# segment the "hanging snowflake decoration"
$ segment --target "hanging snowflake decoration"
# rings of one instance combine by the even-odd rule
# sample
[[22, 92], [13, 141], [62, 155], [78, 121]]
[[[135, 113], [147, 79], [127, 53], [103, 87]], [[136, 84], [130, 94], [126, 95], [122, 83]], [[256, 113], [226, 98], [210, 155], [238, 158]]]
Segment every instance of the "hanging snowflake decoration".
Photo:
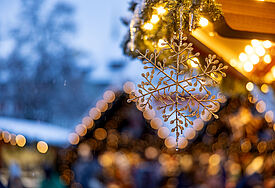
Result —
[[[144, 67], [148, 72], [141, 74], [144, 79], [138, 86], [138, 93], [132, 93], [133, 97], [127, 101], [129, 102], [136, 101], [144, 110], [147, 108], [152, 109], [155, 102], [157, 105], [157, 109], [161, 111], [165, 122], [168, 120], [173, 127], [171, 131], [176, 133], [176, 141], [178, 144], [179, 136], [183, 133], [184, 127], [188, 127], [188, 124], [193, 125], [192, 119], [206, 113], [212, 114], [215, 118], [219, 118], [213, 107], [218, 105], [219, 99], [209, 91], [208, 87], [214, 86], [218, 83], [216, 79], [220, 73], [224, 78], [227, 75], [223, 71], [228, 68], [217, 60], [215, 55], [209, 55], [205, 60], [205, 64], [202, 64], [194, 59], [200, 55], [199, 53], [192, 54], [192, 43], [186, 43], [187, 38], [182, 36], [182, 32], [179, 31], [179, 37], [173, 37], [170, 42], [165, 42], [161, 45], [165, 47], [158, 52], [156, 49], [152, 54], [147, 49], [145, 55], [138, 50], [136, 50], [139, 55], [138, 58], [142, 60]], [[158, 60], [160, 55], [167, 50], [169, 51], [171, 55], [161, 61]], [[194, 64], [199, 68], [194, 71], [189, 65], [190, 62]]]

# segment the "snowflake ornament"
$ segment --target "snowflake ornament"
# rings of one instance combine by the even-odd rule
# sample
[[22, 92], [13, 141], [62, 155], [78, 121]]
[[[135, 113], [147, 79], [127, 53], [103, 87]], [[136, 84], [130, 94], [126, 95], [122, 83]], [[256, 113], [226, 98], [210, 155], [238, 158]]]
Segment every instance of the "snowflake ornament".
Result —
[[[178, 145], [179, 136], [183, 133], [184, 128], [188, 126], [188, 124], [193, 125], [193, 117], [199, 117], [207, 112], [217, 118], [219, 117], [215, 112], [215, 106], [219, 106], [219, 99], [214, 95], [211, 96], [211, 93], [207, 87], [215, 86], [218, 82], [217, 81], [218, 74], [221, 74], [224, 78], [226, 75], [223, 71], [228, 68], [217, 60], [215, 55], [209, 55], [205, 60], [205, 64], [202, 64], [194, 59], [200, 55], [199, 53], [192, 54], [192, 43], [186, 43], [187, 38], [182, 36], [181, 30], [178, 37], [173, 37], [170, 42], [166, 41], [161, 45], [165, 47], [159, 51], [155, 49], [153, 53], [150, 53], [147, 49], [145, 55], [138, 50], [136, 50], [139, 55], [138, 58], [141, 59], [145, 70], [149, 70], [145, 73], [142, 73], [143, 80], [138, 86], [138, 92], [132, 93], [133, 97], [127, 101], [130, 102], [135, 101], [144, 111], [146, 108], [153, 109], [153, 104], [157, 104], [157, 110], [161, 110], [164, 121], [169, 121], [173, 127], [171, 131], [176, 133], [176, 141]], [[171, 54], [168, 58], [165, 58], [161, 61], [158, 60], [160, 55], [167, 51]], [[198, 67], [195, 71], [190, 66], [190, 61]]]

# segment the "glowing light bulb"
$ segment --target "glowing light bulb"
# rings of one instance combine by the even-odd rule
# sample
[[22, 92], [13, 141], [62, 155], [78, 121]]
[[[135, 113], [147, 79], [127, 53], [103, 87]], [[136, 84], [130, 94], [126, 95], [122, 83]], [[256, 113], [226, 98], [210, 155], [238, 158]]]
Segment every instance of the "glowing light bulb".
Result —
[[272, 60], [270, 55], [268, 54], [264, 56], [264, 62], [268, 64], [271, 63], [271, 59]]
[[250, 61], [254, 64], [255, 64], [259, 63], [260, 59], [259, 58], [256, 54], [252, 54], [249, 59], [250, 59]]
[[254, 50], [253, 50], [252, 46], [248, 45], [245, 47], [245, 52], [248, 54], [252, 54]]
[[256, 54], [260, 56], [263, 56], [265, 53], [265, 49], [263, 47], [259, 46], [255, 48]]
[[251, 72], [253, 69], [253, 64], [249, 62], [247, 62], [242, 66], [244, 66], [244, 70], [247, 72]]
[[147, 30], [152, 30], [153, 29], [153, 25], [151, 23], [147, 23], [144, 25], [144, 29]]
[[165, 8], [161, 6], [157, 8], [157, 11], [159, 15], [161, 15], [165, 13], [167, 11], [164, 9]]
[[265, 48], [270, 48], [272, 45], [273, 44], [269, 41], [267, 40], [263, 42], [264, 49]]
[[261, 87], [261, 91], [264, 93], [268, 93], [269, 89], [267, 84], [263, 84]]
[[260, 41], [259, 41], [255, 39], [254, 39], [250, 41], [252, 42], [251, 43], [253, 47], [261, 46], [260, 45]]
[[202, 17], [201, 17], [199, 21], [199, 24], [203, 27], [207, 26], [208, 24], [208, 20], [206, 18]]
[[247, 55], [244, 53], [240, 53], [239, 57], [240, 61], [244, 62], [245, 61], [247, 60]]
[[254, 84], [252, 82], [248, 82], [246, 85], [246, 89], [249, 91], [252, 91], [254, 88]]
[[43, 141], [39, 141], [37, 144], [37, 150], [41, 153], [46, 153], [48, 151], [48, 147], [47, 143]]
[[152, 15], [152, 17], [150, 21], [151, 21], [151, 23], [155, 24], [160, 20], [158, 16], [159, 15]]

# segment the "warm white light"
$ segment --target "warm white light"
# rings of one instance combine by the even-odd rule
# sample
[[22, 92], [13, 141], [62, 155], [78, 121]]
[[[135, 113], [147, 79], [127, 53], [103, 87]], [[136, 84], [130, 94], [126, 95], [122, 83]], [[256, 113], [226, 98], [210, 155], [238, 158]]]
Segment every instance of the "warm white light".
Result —
[[244, 65], [244, 70], [247, 72], [251, 72], [253, 69], [253, 64], [249, 62], [246, 62]]
[[190, 65], [194, 68], [198, 67], [199, 59], [198, 61], [198, 57], [197, 59], [196, 57], [192, 59], [190, 64], [192, 64]]
[[252, 54], [249, 59], [250, 59], [250, 61], [254, 64], [255, 64], [259, 63], [260, 59], [259, 58], [256, 54]]
[[261, 91], [264, 93], [268, 93], [269, 89], [268, 85], [267, 84], [263, 84], [261, 87]]
[[208, 20], [206, 18], [202, 17], [201, 16], [199, 23], [202, 27], [204, 27], [208, 25]]
[[161, 6], [157, 8], [158, 15], [159, 13], [160, 15], [165, 13], [167, 11], [164, 9], [165, 8]]
[[47, 143], [43, 141], [39, 141], [37, 144], [37, 150], [41, 153], [46, 153], [48, 151], [48, 147]]
[[275, 76], [275, 67], [274, 65], [271, 69], [271, 71], [273, 75], [274, 78]]
[[265, 102], [261, 100], [262, 101], [259, 101], [256, 105], [256, 109], [259, 113], [263, 113], [266, 109], [266, 103]]
[[270, 55], [268, 54], [264, 56], [264, 62], [268, 64], [271, 63], [271, 59], [272, 60]]
[[254, 88], [254, 84], [252, 82], [248, 82], [246, 85], [246, 89], [249, 91], [252, 91]]
[[244, 53], [240, 53], [239, 57], [240, 61], [244, 62], [245, 61], [247, 60], [247, 55]]
[[255, 48], [256, 54], [260, 56], [263, 56], [265, 53], [265, 49], [263, 47], [259, 46]]
[[266, 48], [270, 48], [272, 45], [273, 44], [269, 41], [267, 40], [263, 42], [263, 46]]
[[163, 39], [159, 39], [158, 44], [159, 47], [164, 47], [166, 45], [164, 44], [165, 42]]
[[253, 47], [261, 46], [260, 45], [260, 41], [259, 41], [255, 39], [254, 39], [250, 41], [252, 42], [251, 43]]
[[151, 23], [147, 23], [144, 25], [144, 29], [147, 30], [152, 30], [153, 29], [153, 25]]
[[248, 54], [252, 54], [254, 50], [253, 50], [252, 46], [248, 45], [245, 47], [245, 52]]
[[158, 16], [159, 15], [152, 15], [152, 17], [150, 21], [151, 21], [151, 23], [155, 24], [160, 20]]

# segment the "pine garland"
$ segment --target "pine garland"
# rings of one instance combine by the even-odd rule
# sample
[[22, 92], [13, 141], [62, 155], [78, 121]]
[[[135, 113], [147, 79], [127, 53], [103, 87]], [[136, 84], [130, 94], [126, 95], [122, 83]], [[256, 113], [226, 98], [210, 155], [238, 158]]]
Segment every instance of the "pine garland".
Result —
[[[193, 30], [200, 27], [199, 25], [199, 21], [201, 17], [206, 17], [209, 21], [214, 22], [218, 20], [222, 15], [221, 7], [213, 0], [144, 0], [143, 2], [139, 3], [133, 0], [131, 4], [130, 10], [138, 15], [134, 16], [131, 21], [129, 33], [122, 45], [123, 45], [124, 53], [132, 57], [136, 57], [135, 49], [139, 49], [141, 52], [145, 52], [146, 49], [152, 50], [157, 47], [159, 39], [170, 40], [172, 36], [178, 33], [179, 29], [179, 14], [180, 8], [183, 12], [183, 22], [181, 30], [183, 30], [186, 34], [190, 32], [190, 28]], [[151, 30], [144, 29], [144, 25], [150, 22], [153, 14], [157, 14], [157, 7], [165, 7], [166, 13], [158, 17], [161, 19], [155, 24]], [[192, 21], [190, 24], [190, 19]]]

